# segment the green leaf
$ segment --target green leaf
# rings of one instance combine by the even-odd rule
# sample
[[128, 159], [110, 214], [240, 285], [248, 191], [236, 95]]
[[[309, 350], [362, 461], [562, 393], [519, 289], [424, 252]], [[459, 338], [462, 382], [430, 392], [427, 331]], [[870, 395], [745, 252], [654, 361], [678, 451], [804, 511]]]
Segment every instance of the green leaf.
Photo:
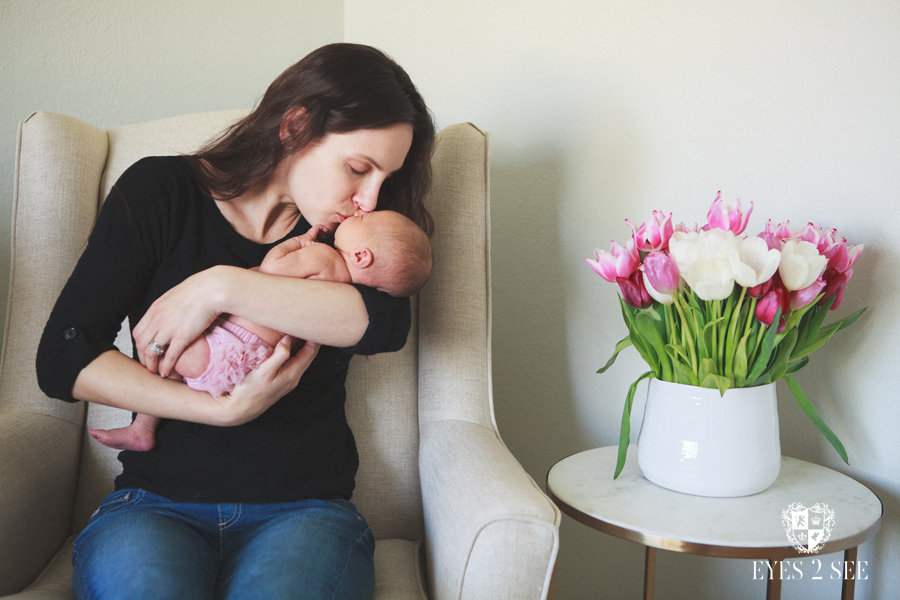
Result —
[[792, 351], [798, 337], [797, 329], [791, 329], [778, 347], [777, 353], [767, 379], [767, 383], [775, 382], [780, 379], [785, 375]]
[[700, 382], [700, 387], [705, 387], [713, 389], [717, 387], [714, 381], [710, 384], [710, 375], [716, 374], [716, 365], [712, 358], [705, 358], [700, 361], [698, 379]]
[[635, 322], [637, 311], [628, 305], [621, 296], [619, 296], [620, 304], [622, 308], [622, 313], [629, 331], [629, 335], [633, 345], [646, 363], [654, 369], [655, 362], [651, 352], [646, 346], [646, 342], [637, 332]]
[[785, 376], [784, 378], [794, 396], [801, 408], [820, 431], [828, 440], [845, 463], [849, 465], [848, 455], [843, 445], [838, 438], [825, 423], [799, 385], [791, 376]]
[[599, 374], [603, 373], [609, 368], [613, 365], [619, 353], [626, 348], [632, 345], [631, 337], [630, 336], [621, 340], [617, 343], [615, 347], [614, 352], [611, 357], [606, 364], [600, 369], [596, 372]]
[[680, 344], [670, 344], [672, 343], [666, 345], [666, 351], [674, 363], [675, 361], [680, 360], [686, 363], [690, 363], [690, 360], [685, 347]]
[[701, 382], [700, 387], [711, 389], [717, 389], [720, 391], [720, 395], [724, 395], [727, 390], [733, 387], [730, 379], [726, 377], [713, 373], [709, 373]]
[[635, 322], [637, 331], [640, 336], [649, 343], [655, 353], [655, 362], [649, 363], [657, 377], [665, 381], [671, 381], [671, 370], [670, 361], [665, 349], [664, 337], [660, 329], [664, 328], [664, 324], [655, 311], [641, 311], [636, 315]]
[[672, 364], [676, 382], [694, 386], [699, 386], [699, 381], [696, 375], [690, 367], [690, 366], [680, 360], [673, 359]]
[[774, 345], [774, 340], [777, 333], [777, 324], [779, 321], [781, 311], [779, 307], [775, 314], [772, 325], [768, 326], [758, 353], [751, 369], [747, 376], [747, 381], [756, 381], [764, 372], [769, 362]]
[[641, 380], [654, 376], [652, 372], [646, 372], [637, 379], [630, 387], [627, 395], [622, 417], [619, 442], [617, 462], [614, 478], [615, 480], [619, 476], [624, 466], [626, 458], [628, 446], [630, 441], [630, 417], [633, 401], [637, 386]]
[[846, 328], [852, 325], [867, 309], [867, 307], [863, 307], [865, 308], [860, 309], [847, 317], [844, 318], [839, 321], [840, 325], [838, 331]]
[[804, 348], [791, 358], [798, 359], [807, 356], [822, 347], [837, 332], [850, 326], [862, 315], [866, 308], [862, 308], [849, 316], [820, 329], [814, 339]]
[[785, 375], [789, 375], [794, 374], [800, 371], [807, 365], [809, 361], [809, 357], [804, 357], [790, 363], [786, 371]]
[[810, 311], [814, 311], [816, 308], [816, 304], [822, 296], [820, 295], [810, 304], [800, 309], [789, 311], [786, 318], [785, 335], [788, 330], [798, 326], [805, 315]]
[[748, 362], [747, 353], [747, 344], [748, 336], [746, 335], [739, 340], [735, 354], [733, 364], [733, 374], [735, 386], [738, 388], [743, 387], [747, 377]]
[[831, 296], [822, 307], [816, 307], [806, 314], [801, 327], [801, 335], [795, 348], [798, 355], [791, 357], [796, 359], [805, 348], [807, 344], [815, 339], [836, 297], [837, 296]]

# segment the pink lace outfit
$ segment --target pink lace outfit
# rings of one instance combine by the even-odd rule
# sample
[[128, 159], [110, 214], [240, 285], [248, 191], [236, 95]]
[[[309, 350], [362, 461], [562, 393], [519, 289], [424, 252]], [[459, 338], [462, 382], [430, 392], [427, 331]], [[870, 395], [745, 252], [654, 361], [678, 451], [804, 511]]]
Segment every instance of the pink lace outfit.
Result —
[[207, 392], [215, 396], [220, 396], [229, 392], [240, 383], [248, 372], [256, 368], [273, 353], [275, 348], [251, 332], [229, 321], [218, 319], [207, 331], [205, 338], [209, 346], [209, 363], [203, 374], [196, 378], [184, 378], [184, 382], [194, 390]]

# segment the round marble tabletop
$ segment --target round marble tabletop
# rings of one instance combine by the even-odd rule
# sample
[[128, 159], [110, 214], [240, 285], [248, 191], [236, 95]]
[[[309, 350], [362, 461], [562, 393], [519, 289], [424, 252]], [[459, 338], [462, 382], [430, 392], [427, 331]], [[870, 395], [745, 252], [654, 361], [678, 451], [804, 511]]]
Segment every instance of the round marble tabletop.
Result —
[[624, 468], [618, 479], [613, 480], [618, 448], [613, 446], [585, 451], [562, 460], [552, 467], [547, 476], [547, 491], [563, 512], [583, 523], [609, 534], [652, 547], [693, 554], [735, 558], [766, 558], [775, 560], [802, 555], [789, 540], [782, 519], [782, 512], [798, 502], [809, 508], [816, 504], [824, 504], [835, 513], [830, 538], [816, 554], [825, 554], [855, 547], [874, 536], [880, 526], [883, 510], [881, 501], [870, 489], [855, 480], [834, 470], [790, 457], [783, 457], [779, 478], [768, 490], [755, 495], [736, 498], [708, 498], [679, 493], [657, 486], [644, 478], [637, 464], [637, 447], [632, 445]]

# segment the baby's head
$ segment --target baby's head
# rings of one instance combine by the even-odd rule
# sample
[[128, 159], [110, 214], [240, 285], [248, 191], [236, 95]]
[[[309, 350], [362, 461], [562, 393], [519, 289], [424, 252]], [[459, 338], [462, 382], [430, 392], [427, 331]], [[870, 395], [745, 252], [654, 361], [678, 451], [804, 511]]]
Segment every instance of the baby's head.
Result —
[[344, 221], [335, 231], [334, 246], [344, 259], [350, 272], [353, 282], [370, 286], [385, 292], [394, 297], [404, 297], [413, 295], [426, 283], [431, 273], [432, 261], [432, 251], [427, 235], [412, 221], [399, 213], [387, 210], [370, 213], [360, 213]]

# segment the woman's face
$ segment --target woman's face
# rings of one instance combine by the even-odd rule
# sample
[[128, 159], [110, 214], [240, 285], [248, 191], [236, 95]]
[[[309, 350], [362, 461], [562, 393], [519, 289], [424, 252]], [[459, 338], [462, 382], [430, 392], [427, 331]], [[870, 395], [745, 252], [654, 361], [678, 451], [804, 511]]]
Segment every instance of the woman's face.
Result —
[[406, 123], [380, 129], [366, 129], [340, 134], [328, 134], [299, 151], [287, 156], [282, 164], [285, 181], [284, 201], [292, 201], [311, 225], [325, 225], [332, 233], [338, 224], [358, 211], [371, 212], [375, 209], [380, 189], [386, 179], [402, 167], [412, 142], [414, 128]]

